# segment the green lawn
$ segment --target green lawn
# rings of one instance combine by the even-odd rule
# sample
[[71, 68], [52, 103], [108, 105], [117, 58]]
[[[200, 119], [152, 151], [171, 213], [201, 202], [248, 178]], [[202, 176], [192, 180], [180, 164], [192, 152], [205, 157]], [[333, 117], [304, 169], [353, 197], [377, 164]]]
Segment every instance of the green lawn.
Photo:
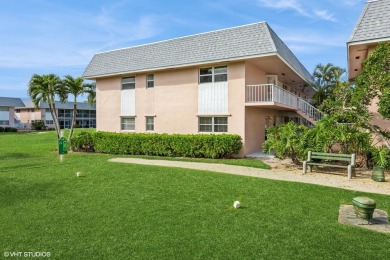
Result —
[[[40, 134], [0, 133], [0, 244], [3, 252], [51, 252], [51, 259], [269, 259], [389, 259], [390, 235], [338, 224], [337, 217], [340, 204], [349, 203], [353, 197], [363, 195], [376, 199], [379, 208], [390, 212], [390, 197], [305, 184], [284, 182], [193, 170], [112, 163], [106, 161], [114, 156], [98, 154], [68, 154], [62, 164], [56, 152], [56, 140], [53, 131]], [[237, 209], [232, 208], [233, 201], [239, 199], [244, 207]], [[86, 177], [76, 177], [76, 172], [82, 172]]]

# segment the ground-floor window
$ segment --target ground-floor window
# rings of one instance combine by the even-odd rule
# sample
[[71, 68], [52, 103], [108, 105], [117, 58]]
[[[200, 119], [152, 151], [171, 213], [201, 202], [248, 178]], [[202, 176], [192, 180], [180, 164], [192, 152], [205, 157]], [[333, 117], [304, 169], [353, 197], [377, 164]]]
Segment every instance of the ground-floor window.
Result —
[[154, 117], [146, 117], [146, 131], [154, 131]]
[[58, 122], [61, 130], [62, 129], [69, 129], [71, 127], [72, 121], [70, 120], [60, 120]]
[[9, 121], [5, 120], [0, 120], [0, 125], [9, 125]]
[[82, 128], [95, 128], [96, 126], [96, 120], [94, 119], [77, 119], [76, 122], [77, 127]]
[[121, 130], [133, 130], [134, 132], [135, 128], [135, 118], [133, 117], [122, 117], [121, 120]]
[[227, 117], [199, 117], [199, 132], [227, 132], [228, 130], [228, 122]]
[[52, 125], [53, 124], [53, 120], [46, 120], [45, 124], [46, 123], [48, 125]]

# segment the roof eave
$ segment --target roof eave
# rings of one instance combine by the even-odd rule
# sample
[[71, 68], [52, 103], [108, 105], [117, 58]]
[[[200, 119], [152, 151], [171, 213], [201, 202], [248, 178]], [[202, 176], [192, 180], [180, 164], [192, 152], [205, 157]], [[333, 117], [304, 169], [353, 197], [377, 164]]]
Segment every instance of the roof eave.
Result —
[[367, 40], [355, 41], [347, 42], [347, 46], [349, 46], [365, 44], [378, 43], [383, 42], [390, 41], [390, 37], [386, 37], [382, 38], [368, 39]]
[[309, 79], [305, 77], [305, 76], [300, 73], [291, 65], [279, 54], [277, 54], [277, 57], [280, 59], [292, 70], [300, 77], [306, 82], [311, 85], [313, 83], [314, 83], [312, 79]]
[[217, 60], [213, 60], [201, 62], [184, 64], [164, 67], [159, 67], [141, 70], [133, 71], [126, 71], [114, 73], [106, 74], [95, 75], [85, 76], [81, 76], [85, 79], [91, 80], [95, 80], [99, 78], [118, 76], [123, 75], [130, 74], [145, 73], [153, 71], [157, 71], [175, 69], [190, 67], [208, 65], [206, 64], [221, 63], [226, 63], [238, 61], [243, 61], [248, 59], [265, 57], [279, 55], [275, 52], [271, 52], [271, 53], [256, 55], [240, 57], [225, 59]]

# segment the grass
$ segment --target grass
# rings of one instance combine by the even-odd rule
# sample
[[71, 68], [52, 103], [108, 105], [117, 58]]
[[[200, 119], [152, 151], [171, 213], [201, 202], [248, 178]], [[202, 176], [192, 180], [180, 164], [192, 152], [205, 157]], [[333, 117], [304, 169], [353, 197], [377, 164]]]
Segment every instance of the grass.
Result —
[[[53, 131], [40, 134], [0, 133], [0, 243], [4, 252], [13, 251], [51, 252], [51, 259], [268, 259], [387, 259], [390, 235], [338, 224], [337, 219], [339, 205], [345, 203], [350, 204], [353, 197], [368, 196], [376, 200], [378, 207], [390, 213], [390, 196], [369, 194], [313, 185], [278, 181], [184, 169], [112, 163], [106, 161], [114, 156], [99, 154], [68, 154], [62, 164], [56, 152], [56, 139]], [[242, 209], [233, 209], [232, 204], [235, 199], [242, 202]], [[76, 177], [76, 172], [82, 172], [86, 177]]]

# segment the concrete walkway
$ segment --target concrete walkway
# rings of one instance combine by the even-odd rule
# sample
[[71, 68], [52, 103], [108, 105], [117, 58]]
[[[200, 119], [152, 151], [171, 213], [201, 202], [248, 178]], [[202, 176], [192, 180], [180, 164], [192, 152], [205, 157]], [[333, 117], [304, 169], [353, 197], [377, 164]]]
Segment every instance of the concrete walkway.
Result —
[[381, 194], [390, 195], [390, 183], [388, 180], [385, 182], [376, 182], [368, 178], [354, 178], [350, 180], [346, 176], [322, 173], [309, 173], [304, 175], [300, 172], [294, 171], [272, 170], [265, 170], [256, 168], [221, 164], [176, 161], [156, 160], [152, 160], [132, 158], [116, 158], [108, 160], [111, 162], [128, 163], [135, 164], [159, 166], [173, 167], [209, 171], [230, 174], [277, 180], [314, 184], [351, 190]]

